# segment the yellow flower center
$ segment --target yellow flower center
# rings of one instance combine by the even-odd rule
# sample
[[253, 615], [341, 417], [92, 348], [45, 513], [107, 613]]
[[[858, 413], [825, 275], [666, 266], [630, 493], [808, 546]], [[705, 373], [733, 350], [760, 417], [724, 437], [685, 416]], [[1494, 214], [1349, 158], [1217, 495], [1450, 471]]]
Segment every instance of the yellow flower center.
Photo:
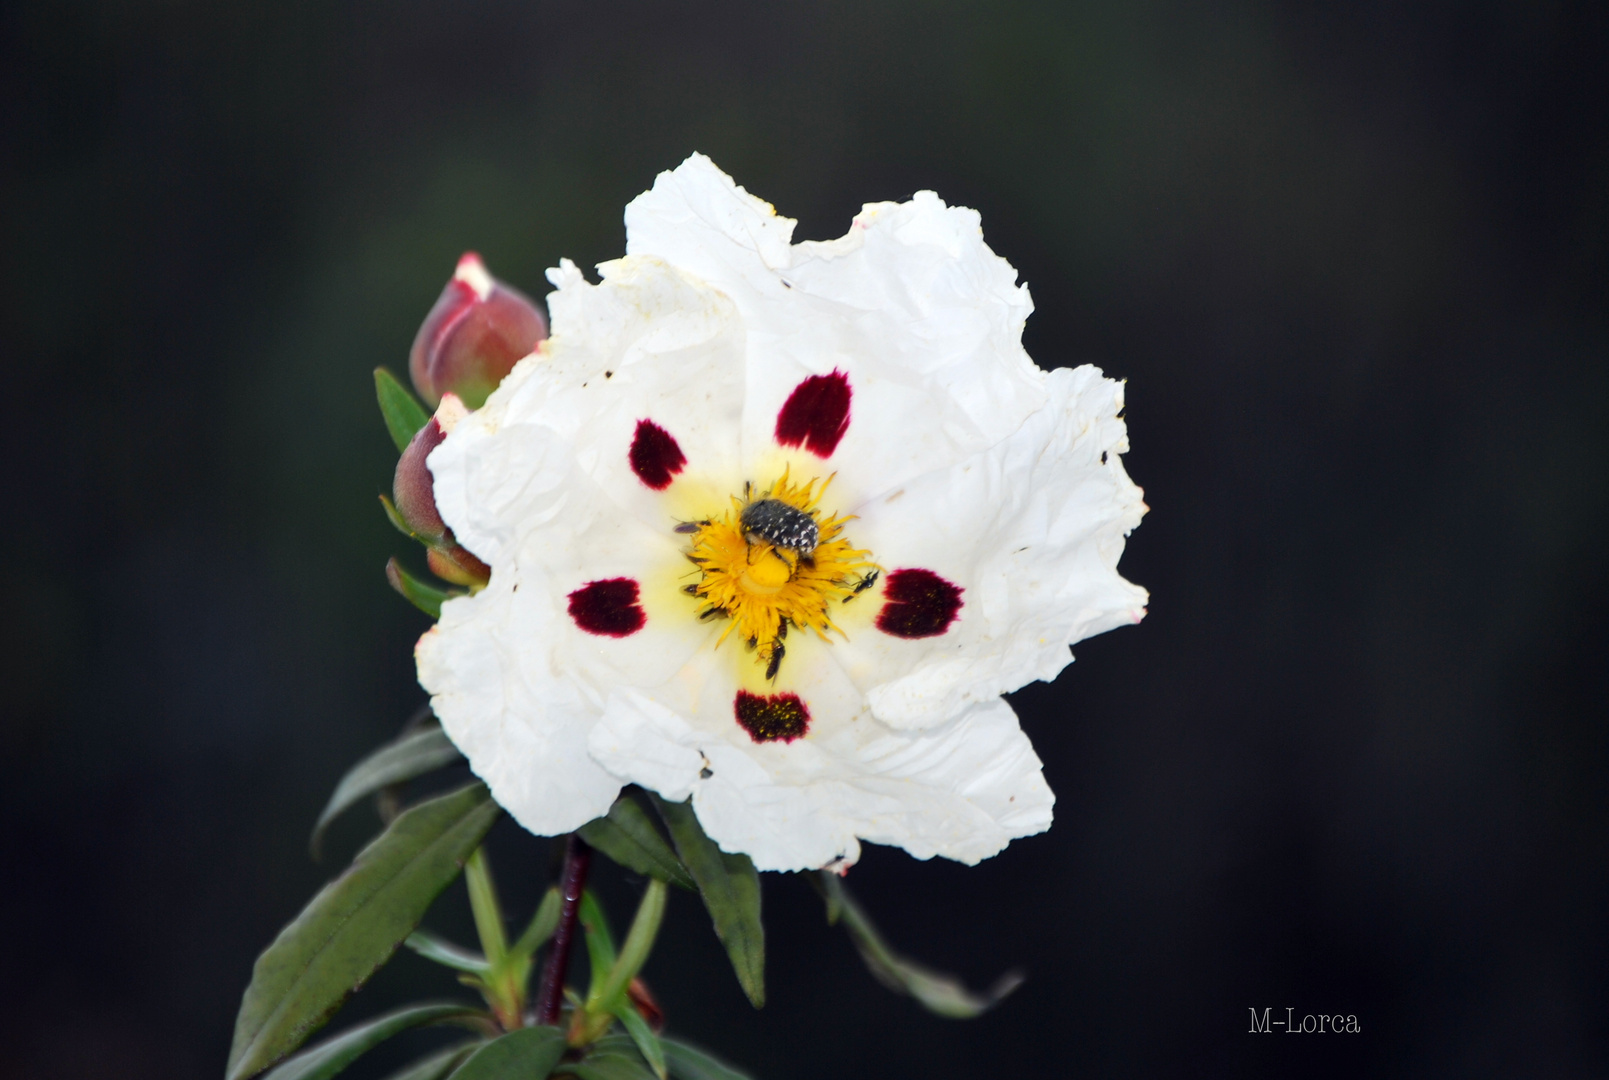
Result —
[[[720, 517], [699, 522], [687, 556], [699, 569], [699, 580], [683, 590], [701, 603], [700, 618], [725, 618], [730, 621], [717, 642], [717, 647], [734, 632], [764, 668], [767, 679], [775, 679], [785, 651], [783, 643], [790, 626], [814, 631], [824, 641], [831, 630], [842, 633], [829, 616], [829, 603], [851, 598], [875, 578], [875, 564], [867, 560], [868, 552], [854, 548], [841, 534], [849, 517], [825, 515], [818, 505], [830, 481], [792, 485], [786, 472], [766, 493], [732, 498], [729, 510]], [[745, 510], [771, 500], [783, 507], [768, 507], [782, 524], [762, 528], [753, 514], [745, 526]], [[796, 545], [802, 535], [815, 540], [808, 550]]]

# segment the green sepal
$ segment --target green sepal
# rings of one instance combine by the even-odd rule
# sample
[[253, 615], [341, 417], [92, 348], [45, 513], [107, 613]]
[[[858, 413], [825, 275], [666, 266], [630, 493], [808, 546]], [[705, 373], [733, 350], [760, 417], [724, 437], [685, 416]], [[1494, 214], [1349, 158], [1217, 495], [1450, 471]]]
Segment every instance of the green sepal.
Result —
[[375, 750], [349, 769], [339, 782], [314, 826], [309, 846], [314, 857], [318, 859], [324, 833], [330, 823], [353, 805], [391, 785], [401, 783], [462, 760], [462, 755], [437, 725], [425, 729], [407, 732]]
[[393, 557], [386, 563], [386, 576], [393, 589], [433, 619], [439, 619], [442, 605], [446, 600], [463, 593], [438, 588], [425, 583], [412, 575]]
[[567, 1049], [566, 1038], [557, 1027], [539, 1026], [518, 1029], [482, 1046], [452, 1075], [452, 1080], [540, 1080], [550, 1075]]
[[391, 1037], [413, 1027], [456, 1021], [482, 1025], [490, 1020], [483, 1011], [456, 1004], [442, 1003], [410, 1006], [377, 1017], [318, 1044], [285, 1061], [265, 1076], [263, 1080], [326, 1080], [337, 1075], [360, 1056]]
[[417, 929], [404, 940], [404, 945], [423, 958], [454, 970], [468, 973], [484, 978], [493, 967], [481, 953], [459, 946], [423, 929]]
[[889, 989], [912, 996], [929, 1011], [947, 1018], [968, 1019], [978, 1016], [992, 1008], [1021, 985], [1024, 976], [1017, 972], [1007, 972], [985, 995], [971, 992], [955, 977], [934, 971], [899, 955], [890, 948], [858, 902], [850, 895], [838, 876], [830, 871], [820, 871], [817, 878], [828, 901], [830, 915], [835, 902], [840, 918], [871, 973]]
[[470, 1042], [458, 1044], [416, 1061], [389, 1076], [386, 1080], [446, 1080], [457, 1067], [480, 1046], [485, 1044], [483, 1039]]
[[622, 795], [611, 807], [607, 815], [586, 824], [579, 830], [583, 839], [617, 863], [640, 874], [653, 877], [692, 891], [698, 890], [696, 882], [650, 818], [637, 802], [627, 795]]
[[748, 855], [725, 853], [705, 834], [690, 803], [671, 803], [655, 795], [653, 800], [670, 833], [680, 859], [696, 881], [719, 938], [726, 949], [742, 989], [756, 1009], [764, 1005], [764, 928], [761, 919], [761, 892], [757, 873]]
[[384, 367], [377, 367], [373, 372], [379, 406], [389, 433], [399, 453], [405, 450], [414, 436], [430, 419], [429, 414], [411, 393]]
[[396, 818], [378, 838], [360, 852], [347, 871], [324, 887], [259, 957], [241, 1003], [226, 1072], [227, 1080], [245, 1080], [290, 1054], [384, 963], [418, 925], [433, 900], [459, 873], [501, 811], [483, 784], [478, 783], [414, 806]]
[[621, 1023], [640, 1054], [658, 1080], [667, 1080], [668, 1073], [664, 1049], [656, 1033], [630, 1000], [623, 1000], [614, 1005], [613, 1014]]
[[389, 521], [397, 531], [410, 538], [424, 542], [415, 531], [410, 528], [401, 516], [390, 496], [381, 493], [378, 497]]

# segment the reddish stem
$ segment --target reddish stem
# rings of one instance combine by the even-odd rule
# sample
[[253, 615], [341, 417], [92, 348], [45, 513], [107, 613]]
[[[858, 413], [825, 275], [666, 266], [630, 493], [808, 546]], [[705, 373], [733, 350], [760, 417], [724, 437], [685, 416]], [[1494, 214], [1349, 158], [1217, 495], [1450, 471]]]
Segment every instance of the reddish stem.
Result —
[[579, 908], [584, 890], [591, 854], [590, 845], [573, 833], [568, 839], [560, 886], [563, 900], [560, 917], [542, 975], [536, 1009], [536, 1024], [556, 1026], [559, 1020], [563, 998], [564, 978], [578, 921]]

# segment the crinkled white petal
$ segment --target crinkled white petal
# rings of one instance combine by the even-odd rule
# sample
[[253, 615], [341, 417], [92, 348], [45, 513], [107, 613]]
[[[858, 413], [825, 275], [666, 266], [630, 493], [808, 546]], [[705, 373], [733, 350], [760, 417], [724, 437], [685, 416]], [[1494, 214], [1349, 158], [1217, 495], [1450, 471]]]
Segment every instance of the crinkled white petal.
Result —
[[590, 751], [606, 768], [675, 800], [691, 796], [703, 827], [723, 849], [748, 853], [759, 869], [790, 871], [858, 861], [861, 840], [899, 846], [920, 859], [940, 855], [971, 864], [1000, 852], [1010, 840], [1048, 829], [1054, 797], [1043, 778], [1041, 764], [1009, 705], [997, 697], [937, 727], [918, 732], [897, 732], [865, 716], [792, 744], [755, 747], [691, 719], [637, 691], [623, 691], [612, 700], [590, 737]]
[[746, 327], [748, 391], [742, 426], [745, 466], [756, 469], [777, 455], [773, 438], [778, 411], [803, 379], [837, 370], [848, 374], [853, 391], [850, 427], [827, 464], [847, 498], [864, 498], [982, 451], [1017, 429], [1046, 399], [1044, 375], [1021, 347], [1020, 334], [1033, 305], [1011, 266], [986, 246], [976, 210], [947, 207], [933, 192], [921, 192], [908, 203], [867, 204], [846, 235], [837, 241], [786, 246], [795, 224], [745, 192], [702, 155], [695, 155], [627, 206], [627, 253], [657, 256], [704, 280], [733, 300]]
[[[1031, 304], [1013, 269], [984, 245], [977, 214], [924, 191], [907, 203], [867, 205], [841, 240], [792, 245], [790, 222], [696, 154], [627, 208], [628, 252], [591, 285], [570, 262], [550, 272], [553, 335], [430, 455], [438, 506], [459, 541], [493, 567], [490, 587], [452, 602], [417, 648], [419, 673], [448, 732], [505, 807], [532, 832], [565, 832], [604, 812], [622, 784], [633, 781], [675, 800], [690, 797], [706, 830], [725, 850], [747, 852], [763, 870], [852, 864], [863, 839], [972, 863], [1049, 826], [1053, 799], [1031, 746], [1001, 694], [1065, 666], [1070, 642], [1141, 616], [1146, 595], [1115, 572], [1124, 538], [1145, 508], [1117, 457], [1125, 450], [1121, 387], [1092, 368], [1045, 373], [1019, 345]], [[796, 480], [834, 476], [826, 510], [859, 513], [847, 536], [886, 569], [925, 568], [964, 589], [960, 618], [940, 636], [907, 640], [876, 629], [882, 586], [833, 611], [850, 640], [790, 636], [782, 676], [770, 685], [736, 639], [715, 648], [719, 625], [703, 623], [681, 587], [692, 579], [675, 524], [722, 512], [747, 481], [772, 482], [788, 466]], [[848, 431], [827, 457], [775, 443], [778, 412], [803, 380], [838, 371], [852, 388]], [[567, 597], [588, 582], [620, 577], [638, 582], [645, 625], [625, 638], [585, 633], [568, 612]], [[759, 743], [737, 722], [737, 691], [796, 693], [811, 710], [808, 735]], [[627, 458], [635, 428], [646, 419], [673, 435], [687, 465], [663, 491], [649, 488]]]
[[889, 568], [927, 568], [964, 589], [960, 616], [944, 635], [910, 640], [863, 629], [837, 652], [879, 719], [898, 728], [930, 726], [1034, 680], [1051, 680], [1072, 660], [1071, 643], [1143, 618], [1147, 591], [1123, 579], [1116, 569], [1127, 536], [1145, 512], [1141, 491], [1128, 477], [1118, 456], [1127, 449], [1121, 385], [1089, 366], [1049, 372], [1050, 401], [1005, 441], [965, 461], [915, 479], [857, 507], [856, 537]]

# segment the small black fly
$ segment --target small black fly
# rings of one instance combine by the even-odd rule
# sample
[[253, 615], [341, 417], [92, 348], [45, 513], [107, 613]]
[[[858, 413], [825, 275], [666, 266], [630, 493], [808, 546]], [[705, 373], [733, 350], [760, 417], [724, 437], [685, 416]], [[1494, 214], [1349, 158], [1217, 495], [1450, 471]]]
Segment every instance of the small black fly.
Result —
[[844, 598], [843, 603], [847, 603], [863, 592], [873, 587], [879, 576], [880, 571], [874, 569], [861, 578], [852, 588], [850, 596]]

